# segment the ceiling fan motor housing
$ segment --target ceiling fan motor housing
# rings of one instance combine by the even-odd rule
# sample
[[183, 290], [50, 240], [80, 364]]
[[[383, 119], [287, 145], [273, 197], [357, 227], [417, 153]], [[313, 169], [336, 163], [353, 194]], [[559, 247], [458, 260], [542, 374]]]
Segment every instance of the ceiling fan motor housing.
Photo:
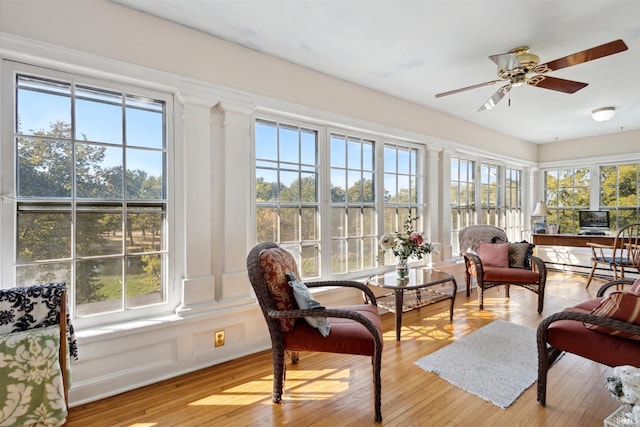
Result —
[[526, 75], [532, 72], [539, 63], [539, 58], [536, 54], [529, 53], [529, 48], [526, 46], [523, 46], [513, 49], [509, 52], [515, 56], [520, 65], [510, 69], [503, 69], [498, 67], [497, 73], [500, 78], [511, 80], [511, 84], [514, 86], [519, 86], [526, 83]]

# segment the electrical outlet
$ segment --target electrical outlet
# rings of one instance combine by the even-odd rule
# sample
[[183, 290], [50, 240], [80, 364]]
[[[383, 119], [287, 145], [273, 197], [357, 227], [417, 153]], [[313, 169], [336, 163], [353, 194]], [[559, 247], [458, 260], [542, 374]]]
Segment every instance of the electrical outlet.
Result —
[[217, 347], [224, 346], [225, 342], [225, 334], [224, 330], [220, 330], [222, 331], [216, 331], [215, 334], [215, 347]]

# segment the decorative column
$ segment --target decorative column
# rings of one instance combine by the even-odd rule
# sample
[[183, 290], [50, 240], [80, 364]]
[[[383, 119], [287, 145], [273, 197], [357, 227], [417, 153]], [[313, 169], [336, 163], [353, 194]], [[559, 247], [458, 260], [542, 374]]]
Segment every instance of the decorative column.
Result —
[[[440, 181], [438, 182], [439, 194], [438, 204], [439, 208], [440, 241], [442, 245], [441, 252], [441, 259], [446, 260], [452, 258], [453, 254], [451, 236], [451, 159], [452, 151], [442, 150], [438, 152], [439, 162], [439, 173]], [[455, 256], [459, 256], [456, 252]]]
[[222, 261], [222, 282], [215, 293], [218, 301], [228, 303], [238, 303], [252, 296], [251, 289], [247, 274], [246, 259], [248, 251], [254, 243], [253, 234], [255, 218], [252, 214], [252, 204], [254, 168], [251, 155], [251, 137], [253, 105], [225, 102], [218, 106], [221, 122], [221, 133], [223, 144], [219, 153], [224, 176], [221, 186], [222, 191], [220, 211], [224, 217], [219, 223], [223, 225], [221, 231], [223, 246], [217, 245], [213, 248], [216, 259]]
[[[424, 198], [424, 204], [426, 204], [425, 217], [425, 231], [430, 243], [437, 242], [442, 243], [442, 233], [443, 235], [441, 216], [441, 179], [439, 172], [440, 168], [439, 163], [438, 150], [427, 148], [425, 151], [425, 173], [423, 178]], [[428, 258], [438, 260], [441, 255], [433, 254]]]
[[175, 187], [173, 191], [176, 202], [174, 225], [176, 264], [175, 269], [177, 277], [182, 271], [182, 288], [181, 303], [177, 311], [182, 315], [208, 310], [215, 302], [215, 278], [212, 263], [211, 241], [212, 237], [212, 216], [211, 205], [212, 189], [211, 164], [212, 152], [211, 111], [217, 100], [204, 99], [189, 95], [181, 94], [177, 98], [176, 117], [181, 117], [181, 121], [176, 123], [175, 160]]

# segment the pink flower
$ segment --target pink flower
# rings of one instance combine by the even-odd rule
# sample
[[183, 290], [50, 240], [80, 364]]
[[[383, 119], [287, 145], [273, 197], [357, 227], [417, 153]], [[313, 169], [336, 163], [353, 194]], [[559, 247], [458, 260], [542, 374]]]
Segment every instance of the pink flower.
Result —
[[417, 245], [421, 245], [423, 242], [423, 237], [420, 233], [416, 232], [414, 232], [410, 234], [409, 239], [410, 241], [414, 241]]

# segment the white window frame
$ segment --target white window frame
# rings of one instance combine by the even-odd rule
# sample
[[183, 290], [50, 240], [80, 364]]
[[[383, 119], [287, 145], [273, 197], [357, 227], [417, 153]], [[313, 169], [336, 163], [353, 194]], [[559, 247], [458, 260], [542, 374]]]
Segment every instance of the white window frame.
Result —
[[150, 305], [128, 308], [121, 311], [104, 313], [92, 316], [76, 317], [74, 312], [75, 304], [74, 286], [69, 282], [70, 311], [76, 328], [80, 329], [128, 321], [163, 314], [173, 313], [177, 303], [178, 293], [174, 284], [173, 253], [174, 241], [172, 221], [174, 208], [173, 192], [174, 184], [173, 140], [174, 136], [173, 126], [174, 104], [173, 94], [149, 88], [96, 76], [89, 70], [80, 74], [76, 72], [56, 70], [7, 60], [3, 60], [1, 65], [3, 73], [2, 82], [2, 153], [0, 157], [2, 168], [2, 202], [0, 228], [3, 238], [0, 259], [2, 267], [2, 287], [15, 286], [16, 280], [16, 257], [15, 238], [17, 201], [16, 197], [15, 156], [13, 137], [15, 120], [14, 116], [16, 99], [15, 82], [17, 73], [47, 79], [72, 81], [91, 87], [104, 88], [165, 101], [165, 111], [164, 120], [166, 144], [165, 149], [165, 170], [166, 214], [164, 230], [166, 261], [163, 272], [165, 301]]
[[[384, 186], [383, 161], [383, 146], [388, 144], [417, 150], [417, 160], [418, 168], [416, 172], [417, 202], [411, 205], [418, 215], [422, 215], [424, 172], [424, 157], [426, 153], [426, 148], [423, 144], [407, 141], [394, 139], [359, 130], [341, 128], [321, 123], [316, 123], [273, 113], [257, 112], [252, 119], [252, 146], [253, 174], [252, 187], [255, 186], [256, 163], [255, 142], [255, 123], [261, 120], [318, 130], [319, 155], [318, 164], [320, 232], [320, 277], [329, 279], [354, 278], [360, 278], [364, 275], [379, 271], [383, 266], [376, 263], [374, 254], [373, 265], [369, 268], [343, 273], [332, 273], [330, 268], [331, 256], [331, 216], [330, 143], [331, 135], [335, 134], [373, 142], [374, 146], [374, 160], [373, 171], [375, 178], [375, 199], [374, 204], [377, 233], [373, 234], [366, 232], [360, 237], [374, 239], [376, 252], [379, 237], [383, 234], [386, 227], [383, 214], [385, 206], [382, 195]], [[255, 187], [252, 191], [252, 208], [255, 212], [257, 207], [255, 193]], [[424, 222], [420, 220], [416, 227], [417, 232], [421, 230]], [[252, 227], [255, 231], [254, 238], [257, 242], [257, 224], [253, 223]]]

